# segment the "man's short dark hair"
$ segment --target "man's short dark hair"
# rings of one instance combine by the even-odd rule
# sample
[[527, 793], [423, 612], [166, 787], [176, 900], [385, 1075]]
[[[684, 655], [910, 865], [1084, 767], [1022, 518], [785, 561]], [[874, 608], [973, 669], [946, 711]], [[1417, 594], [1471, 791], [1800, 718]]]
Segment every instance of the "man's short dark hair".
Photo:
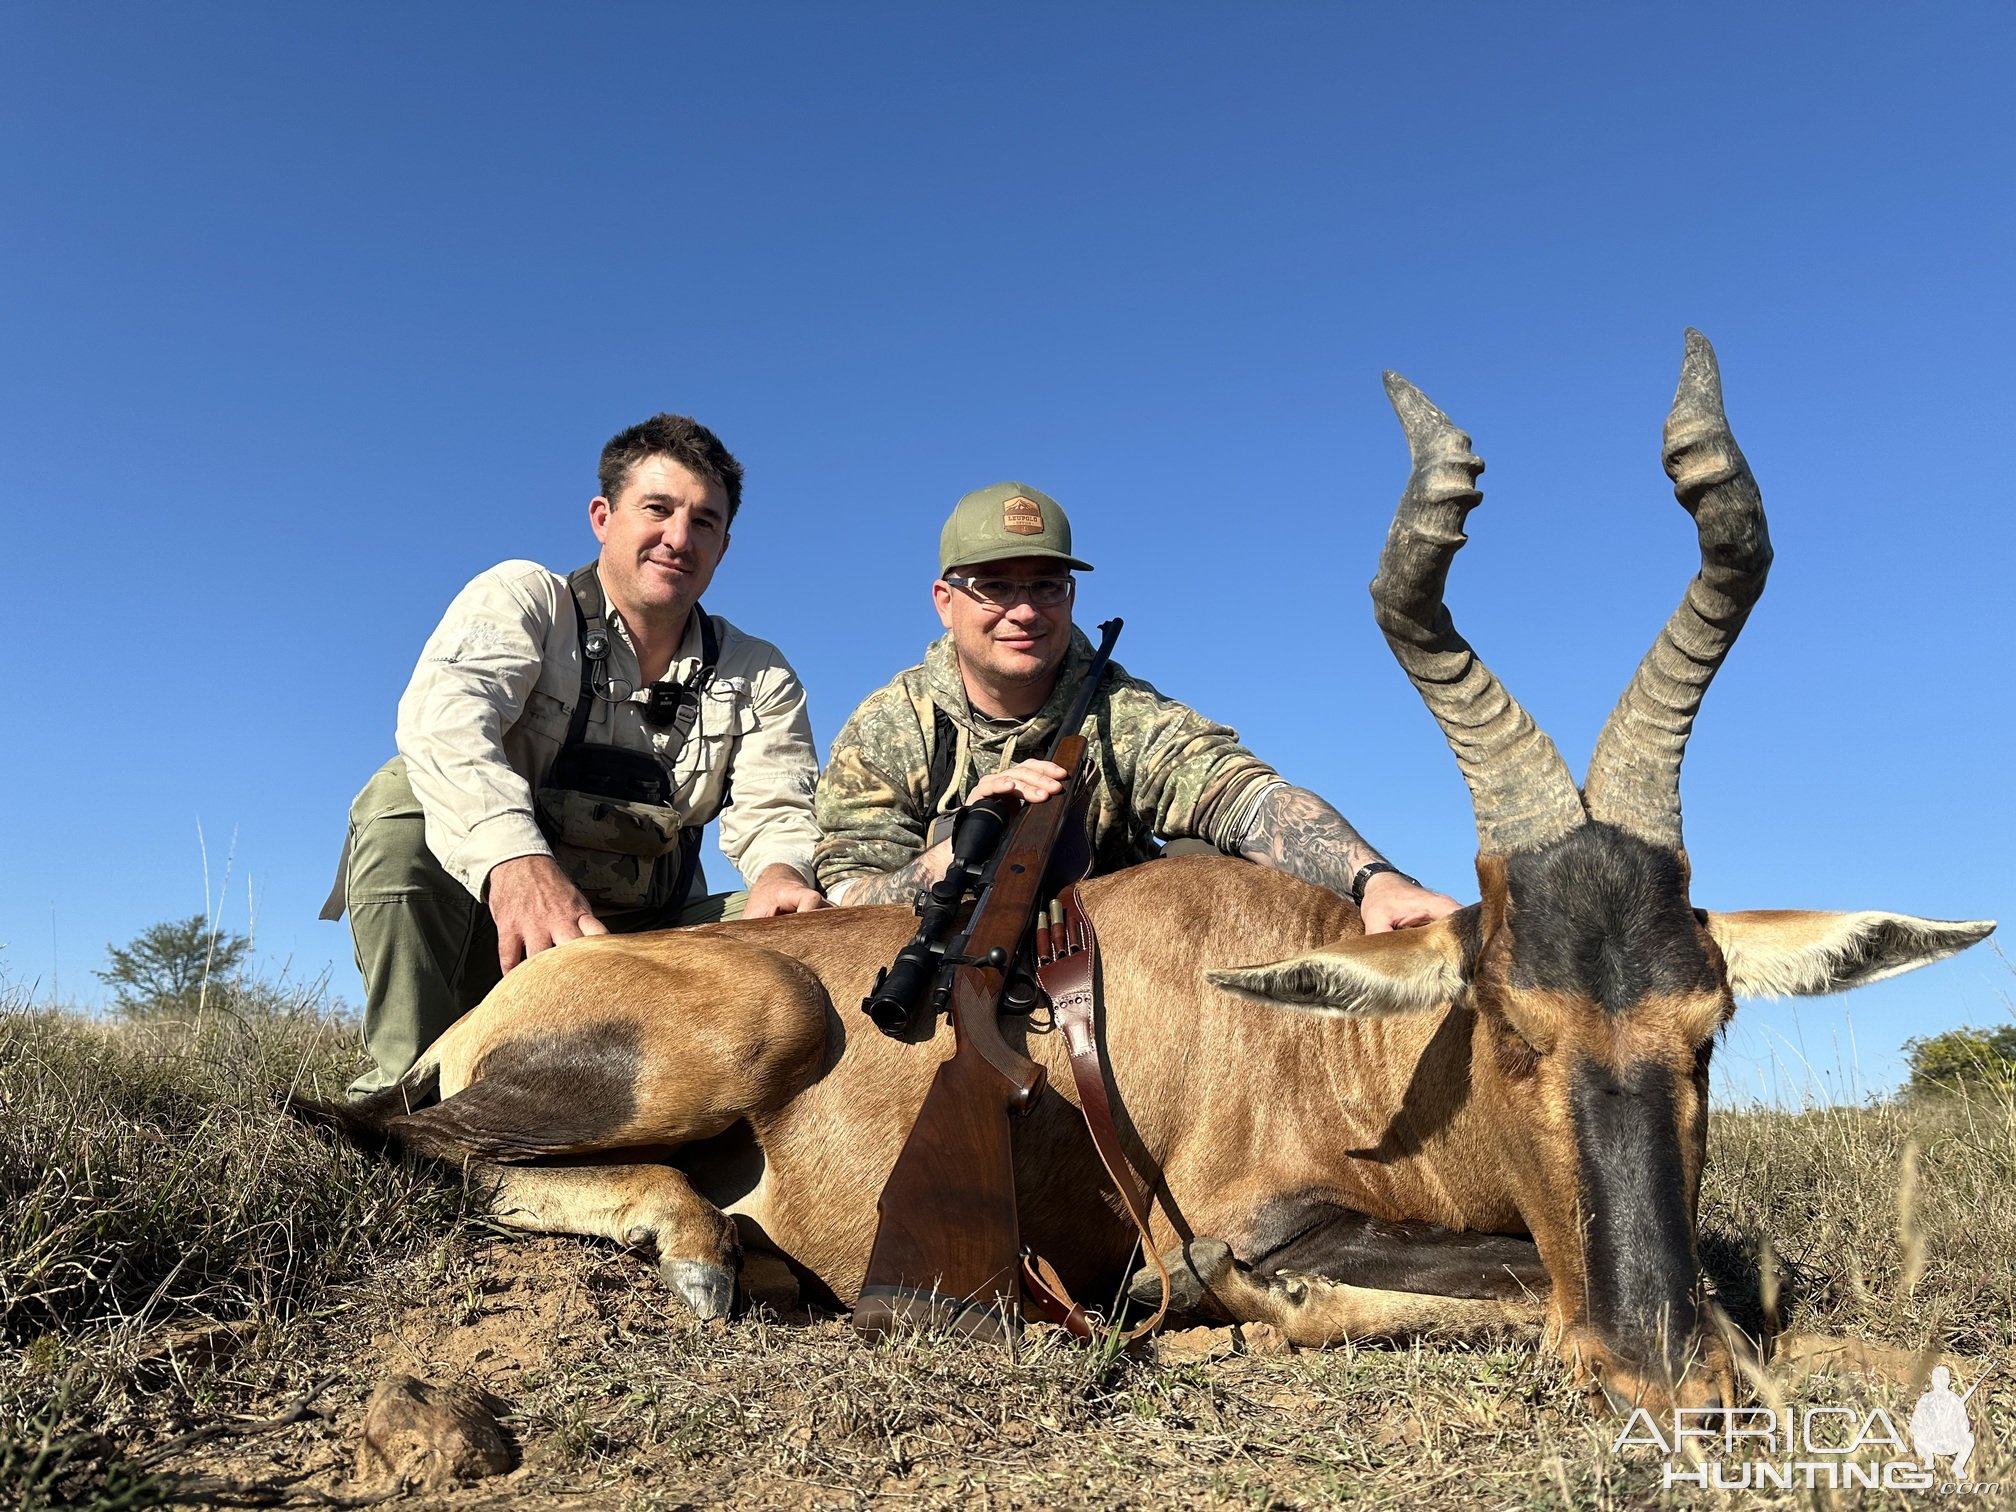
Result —
[[743, 468], [713, 432], [690, 417], [662, 412], [615, 435], [602, 450], [598, 474], [601, 495], [613, 503], [625, 485], [632, 467], [647, 458], [662, 455], [683, 465], [698, 476], [721, 487], [726, 497], [731, 525], [741, 502]]

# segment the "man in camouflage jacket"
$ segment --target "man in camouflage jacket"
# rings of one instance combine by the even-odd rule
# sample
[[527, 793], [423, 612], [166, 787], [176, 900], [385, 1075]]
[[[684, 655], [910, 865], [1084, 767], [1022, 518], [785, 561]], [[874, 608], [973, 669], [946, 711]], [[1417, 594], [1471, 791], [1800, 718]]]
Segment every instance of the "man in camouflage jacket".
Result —
[[[966, 801], [1009, 792], [1036, 803], [1060, 793], [1065, 772], [1042, 758], [1077, 692], [1093, 648], [1072, 623], [1073, 570], [1092, 570], [1072, 553], [1070, 525], [1057, 501], [1021, 483], [1003, 483], [964, 496], [941, 534], [941, 575], [931, 591], [946, 634], [929, 648], [924, 661], [863, 701], [836, 739], [817, 791], [817, 877], [833, 901], [845, 904], [904, 901], [942, 876], [950, 853], [945, 817]], [[1290, 783], [1240, 744], [1234, 731], [1204, 718], [1112, 663], [1087, 720], [1095, 873], [1114, 870], [1157, 855], [1161, 842], [1243, 856], [1352, 897], [1372, 932], [1431, 921], [1458, 907], [1389, 864], [1328, 802]]]

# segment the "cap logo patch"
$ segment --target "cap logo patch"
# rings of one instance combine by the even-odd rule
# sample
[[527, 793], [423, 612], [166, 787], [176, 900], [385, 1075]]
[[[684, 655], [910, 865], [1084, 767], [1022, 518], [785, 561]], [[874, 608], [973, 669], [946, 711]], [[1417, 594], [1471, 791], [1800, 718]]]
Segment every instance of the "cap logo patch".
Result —
[[1040, 535], [1044, 528], [1041, 509], [1037, 502], [1026, 497], [1017, 495], [1004, 500], [1002, 507], [1002, 525], [1005, 532], [1020, 535]]

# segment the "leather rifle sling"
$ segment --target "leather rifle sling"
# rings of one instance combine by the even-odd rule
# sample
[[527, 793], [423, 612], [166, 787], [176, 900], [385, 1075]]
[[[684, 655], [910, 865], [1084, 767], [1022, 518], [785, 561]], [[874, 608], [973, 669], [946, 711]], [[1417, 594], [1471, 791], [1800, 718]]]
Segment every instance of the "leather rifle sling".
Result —
[[[1115, 1129], [1098, 1040], [1097, 937], [1074, 886], [1065, 888], [1045, 911], [1038, 912], [1035, 930], [1036, 977], [1053, 1006], [1054, 1020], [1065, 1040], [1080, 1108], [1097, 1151], [1139, 1235], [1143, 1255], [1158, 1273], [1162, 1298], [1153, 1316], [1123, 1336], [1129, 1343], [1154, 1330], [1167, 1314], [1171, 1295], [1171, 1278], [1151, 1238], [1147, 1201], [1141, 1193]], [[1024, 1258], [1024, 1281], [1035, 1307], [1083, 1338], [1091, 1336], [1093, 1320], [1086, 1310], [1071, 1300], [1053, 1270], [1039, 1259]]]

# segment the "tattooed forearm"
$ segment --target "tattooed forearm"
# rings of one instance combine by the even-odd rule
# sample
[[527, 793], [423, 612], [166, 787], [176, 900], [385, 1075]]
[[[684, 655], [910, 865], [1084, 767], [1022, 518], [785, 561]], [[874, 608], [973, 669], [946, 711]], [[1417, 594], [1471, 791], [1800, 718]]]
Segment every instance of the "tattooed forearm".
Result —
[[1319, 796], [1302, 788], [1284, 784], [1267, 791], [1261, 798], [1239, 849], [1243, 856], [1348, 897], [1353, 875], [1365, 864], [1383, 859], [1343, 816]]
[[910, 903], [919, 889], [928, 887], [943, 878], [950, 852], [949, 842], [942, 842], [919, 855], [910, 862], [889, 872], [860, 878], [847, 885], [844, 892], [837, 901], [843, 906], [889, 903]]

